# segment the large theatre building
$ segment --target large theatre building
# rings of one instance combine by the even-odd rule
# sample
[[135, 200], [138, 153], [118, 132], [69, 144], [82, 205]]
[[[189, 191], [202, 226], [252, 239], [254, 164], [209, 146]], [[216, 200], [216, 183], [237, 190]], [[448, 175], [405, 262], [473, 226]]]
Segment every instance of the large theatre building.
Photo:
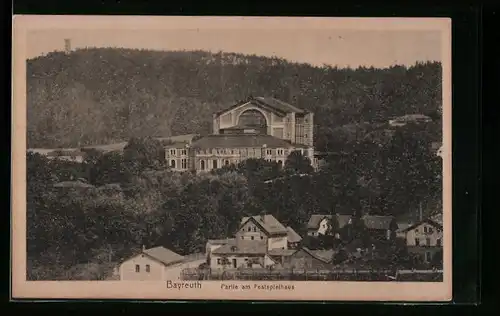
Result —
[[298, 108], [292, 105], [273, 98], [254, 97], [230, 107], [213, 115], [213, 133], [191, 143], [178, 143], [166, 146], [166, 160], [172, 169], [180, 171], [195, 170], [201, 172], [219, 168], [225, 165], [236, 164], [246, 159], [253, 158], [262, 158], [283, 165], [290, 153], [297, 150], [310, 159], [314, 168], [317, 164], [314, 158], [313, 137], [313, 113]]

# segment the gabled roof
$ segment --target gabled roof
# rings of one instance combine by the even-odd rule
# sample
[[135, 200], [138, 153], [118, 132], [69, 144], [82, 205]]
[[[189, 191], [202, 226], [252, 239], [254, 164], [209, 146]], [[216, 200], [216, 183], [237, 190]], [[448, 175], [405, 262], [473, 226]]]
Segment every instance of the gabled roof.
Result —
[[332, 260], [333, 255], [334, 251], [332, 250], [311, 250], [306, 247], [303, 247], [299, 249], [293, 254], [295, 254], [301, 251], [301, 250], [308, 254], [314, 258], [325, 263], [330, 263]]
[[397, 230], [398, 232], [402, 232], [406, 230], [405, 229], [413, 225], [413, 223], [409, 223], [401, 222], [402, 223], [397, 223], [398, 228]]
[[228, 108], [219, 111], [214, 114], [218, 116], [224, 113], [247, 103], [252, 103], [262, 108], [283, 114], [292, 113], [307, 113], [307, 111], [303, 110], [283, 101], [270, 97], [251, 97], [246, 100], [239, 102]]
[[227, 255], [232, 254], [249, 255], [251, 254], [256, 255], [261, 255], [265, 254], [267, 250], [267, 246], [266, 241], [258, 241], [242, 240], [238, 240], [237, 244], [226, 244], [214, 250], [211, 254], [220, 255]]
[[313, 214], [310, 218], [307, 225], [307, 229], [318, 229], [321, 221], [326, 218], [331, 219], [332, 217], [331, 215]]
[[275, 98], [269, 97], [255, 97], [254, 100], [257, 100], [271, 107], [279, 110], [286, 113], [305, 113], [306, 111], [290, 104]]
[[279, 138], [270, 135], [260, 134], [217, 134], [206, 136], [194, 142], [191, 147], [198, 149], [228, 148], [261, 148], [265, 145], [268, 148], [303, 148], [307, 146], [299, 144], [292, 144], [289, 142]]
[[335, 250], [331, 249], [326, 249], [324, 250], [310, 250], [316, 257], [317, 258], [327, 263], [331, 261], [333, 257], [333, 256], [336, 252]]
[[395, 216], [387, 216], [367, 215], [363, 215], [362, 219], [366, 228], [370, 229], [379, 230], [389, 230], [391, 227], [391, 223], [395, 220]]
[[339, 228], [342, 228], [348, 224], [352, 217], [351, 215], [345, 215], [337, 214], [336, 216], [339, 226]]
[[294, 254], [297, 250], [295, 249], [281, 249], [278, 248], [274, 249], [270, 249], [267, 253], [271, 256], [290, 256]]
[[[327, 215], [313, 214], [309, 220], [307, 227], [309, 229], [318, 229], [319, 227], [320, 222], [325, 218], [331, 219], [334, 217], [331, 215]], [[335, 217], [336, 218], [339, 225], [339, 228], [343, 228], [344, 226], [348, 224], [352, 216], [348, 215], [336, 214]]]
[[288, 226], [287, 228], [286, 226], [287, 232], [287, 238], [288, 242], [292, 243], [296, 243], [301, 241], [302, 239], [302, 237], [292, 228]]
[[269, 235], [286, 234], [288, 233], [286, 227], [281, 224], [273, 215], [268, 214], [264, 215], [259, 215], [248, 217], [243, 217], [241, 221], [240, 227], [244, 225], [248, 220], [252, 220], [260, 226], [261, 226], [265, 233]]
[[418, 222], [408, 227], [403, 230], [404, 232], [409, 231], [425, 223], [429, 224], [437, 228], [437, 229], [441, 229], [443, 228], [441, 224], [434, 221], [435, 220], [429, 219], [425, 219], [423, 220]]
[[172, 251], [161, 246], [157, 247], [156, 247], [144, 250], [143, 251], [142, 253], [164, 264], [165, 265], [169, 265], [175, 263], [182, 262], [184, 259], [184, 257]]

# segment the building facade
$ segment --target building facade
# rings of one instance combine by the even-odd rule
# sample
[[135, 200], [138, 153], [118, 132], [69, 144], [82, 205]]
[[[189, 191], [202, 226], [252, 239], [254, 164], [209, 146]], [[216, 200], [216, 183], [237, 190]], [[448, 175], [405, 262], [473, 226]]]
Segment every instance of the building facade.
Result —
[[241, 220], [240, 228], [236, 233], [234, 239], [214, 240], [207, 241], [207, 247], [210, 251], [209, 259], [210, 268], [214, 269], [237, 268], [243, 267], [247, 268], [252, 267], [265, 267], [276, 264], [275, 260], [271, 257], [272, 252], [278, 250], [288, 250], [288, 230], [274, 216], [266, 214], [267, 215], [261, 215], [245, 217]]
[[313, 167], [317, 169], [317, 163], [314, 155], [313, 136], [314, 114], [273, 98], [255, 97], [246, 100], [213, 115], [213, 133], [193, 142], [177, 143], [166, 146], [165, 153], [168, 164], [173, 170], [182, 171], [193, 170], [197, 172], [209, 171], [233, 164], [237, 164], [249, 158], [262, 159], [284, 165], [289, 154], [295, 151], [300, 151], [303, 156], [309, 158]]
[[[163, 247], [154, 247], [156, 248], [143, 249], [141, 253], [134, 256], [124, 261], [119, 267], [120, 280], [127, 281], [156, 281], [172, 279], [171, 274], [169, 271], [173, 266], [184, 262], [184, 257], [169, 250]], [[179, 274], [177, 278], [181, 275]]]

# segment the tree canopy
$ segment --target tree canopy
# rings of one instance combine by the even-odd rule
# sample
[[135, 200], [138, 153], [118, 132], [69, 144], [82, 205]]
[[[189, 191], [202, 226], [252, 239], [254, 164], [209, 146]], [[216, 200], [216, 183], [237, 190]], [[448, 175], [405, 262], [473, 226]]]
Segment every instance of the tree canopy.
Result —
[[[292, 63], [282, 59], [227, 53], [211, 53], [202, 51], [164, 52], [141, 50], [106, 48], [77, 49], [69, 54], [56, 52], [28, 60], [27, 73], [28, 147], [76, 147], [125, 141], [132, 137], [167, 136], [191, 133], [205, 134], [211, 132], [212, 114], [250, 96], [272, 96], [315, 113], [315, 146], [321, 150], [334, 150], [346, 140], [362, 137], [377, 123], [385, 123], [392, 117], [410, 114], [426, 114], [439, 120], [441, 111], [441, 64], [436, 62], [418, 63], [410, 67], [396, 66], [384, 69], [367, 68], [347, 69], [326, 66], [317, 68], [307, 64]], [[370, 137], [385, 139], [387, 135], [379, 133]]]

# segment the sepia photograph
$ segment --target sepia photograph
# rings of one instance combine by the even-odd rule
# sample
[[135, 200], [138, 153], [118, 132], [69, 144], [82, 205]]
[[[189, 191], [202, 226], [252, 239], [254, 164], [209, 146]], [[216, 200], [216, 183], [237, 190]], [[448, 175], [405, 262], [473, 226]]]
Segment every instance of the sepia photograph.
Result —
[[86, 16], [15, 16], [13, 19], [13, 105], [12, 290], [15, 298], [237, 299], [274, 300], [389, 300], [442, 301], [451, 300], [451, 20], [431, 18], [194, 17]]

